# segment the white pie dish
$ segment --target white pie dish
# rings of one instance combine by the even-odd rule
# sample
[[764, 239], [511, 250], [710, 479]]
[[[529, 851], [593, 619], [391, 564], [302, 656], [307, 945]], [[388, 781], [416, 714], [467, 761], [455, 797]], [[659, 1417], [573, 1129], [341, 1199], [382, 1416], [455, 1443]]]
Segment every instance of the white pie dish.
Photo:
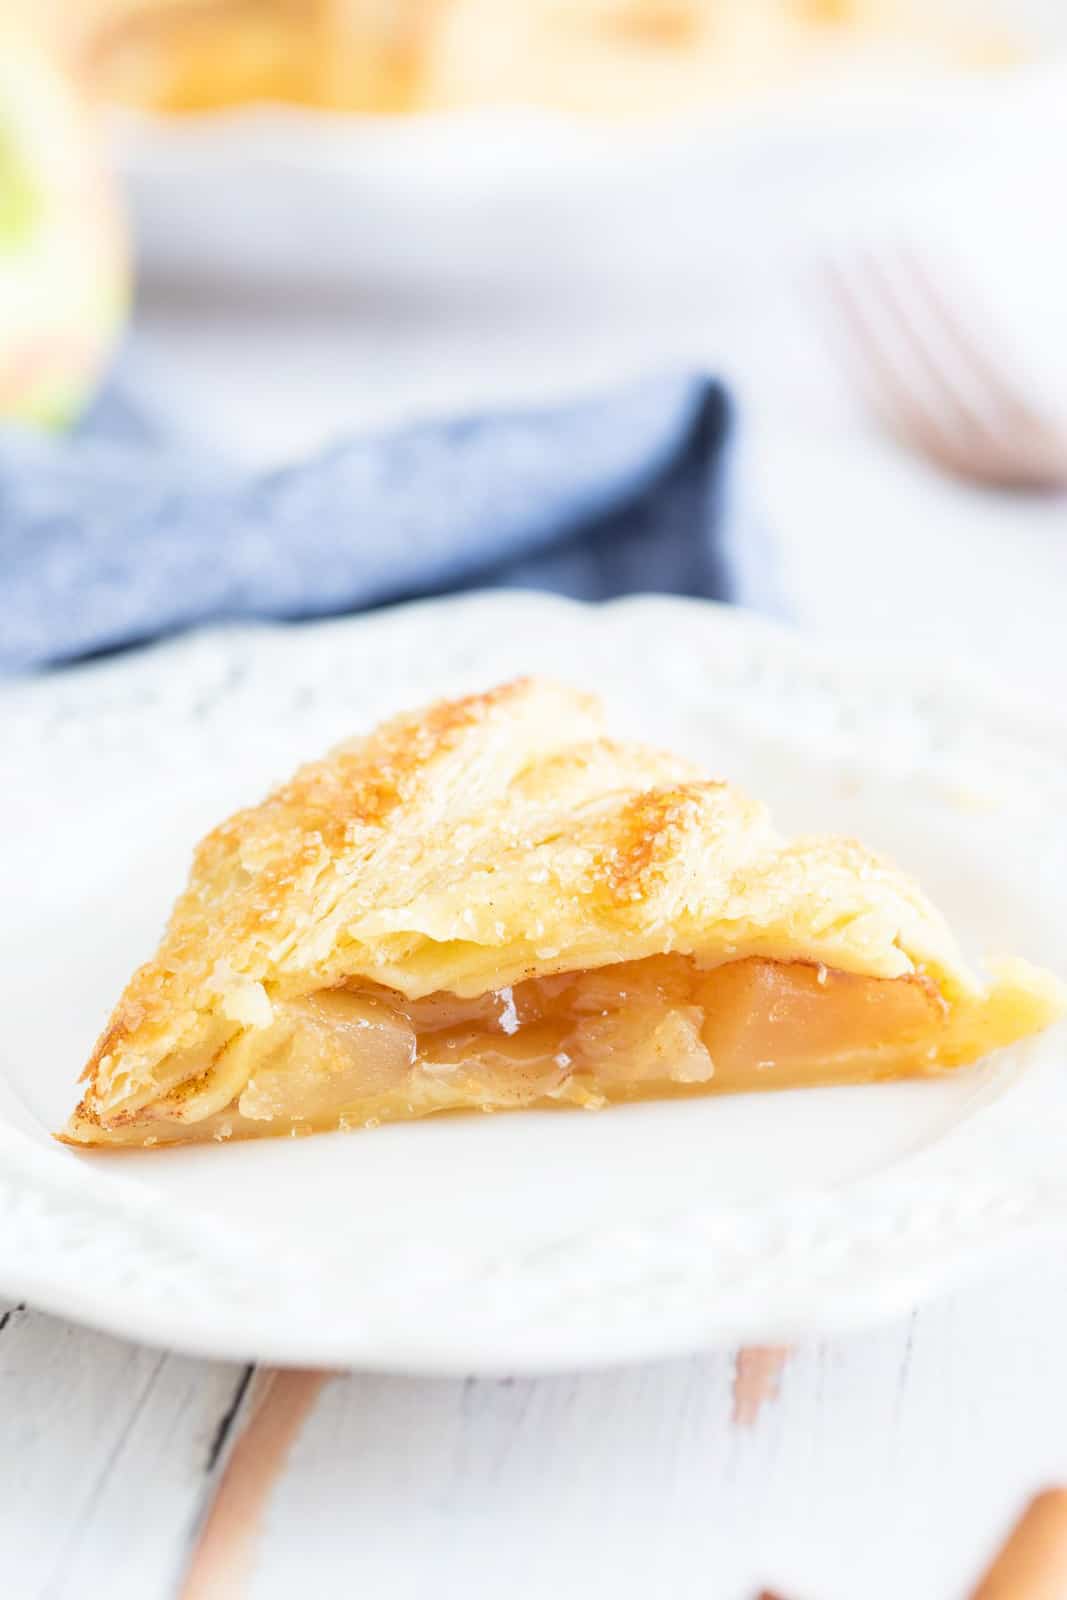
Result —
[[1067, 1106], [1064, 1029], [943, 1082], [682, 1102], [606, 1112], [457, 1119], [251, 1146], [81, 1157], [48, 1140], [72, 1104], [75, 1074], [131, 966], [151, 948], [196, 836], [238, 802], [254, 798], [297, 759], [405, 704], [544, 666], [606, 693], [613, 722], [695, 754], [768, 800], [785, 829], [855, 831], [914, 871], [977, 955], [1007, 948], [1067, 971], [1067, 868], [1060, 821], [1067, 794], [1067, 736], [1035, 715], [935, 673], [812, 643], [750, 616], [697, 602], [645, 599], [592, 610], [537, 596], [502, 594], [388, 611], [372, 618], [304, 627], [215, 630], [138, 655], [5, 689], [0, 708], [20, 783], [3, 791], [4, 879], [20, 914], [1, 943], [6, 1030], [0, 1050], [0, 1290], [117, 1332], [210, 1355], [425, 1372], [546, 1370], [660, 1356], [712, 1343], [805, 1337], [887, 1316], [1006, 1251], [1067, 1228], [1060, 1131]]
[[261, 291], [375, 291], [403, 311], [412, 296], [431, 303], [460, 289], [476, 300], [522, 289], [536, 300], [551, 288], [656, 287], [685, 280], [695, 286], [722, 253], [758, 261], [777, 238], [904, 206], [933, 169], [972, 156], [1021, 120], [1062, 117], [1067, 28], [1061, 10], [1042, 0], [984, 8], [1039, 62], [987, 75], [866, 63], [847, 75], [832, 73], [770, 97], [625, 125], [533, 106], [419, 112], [396, 117], [346, 115], [291, 106], [255, 105], [175, 117], [121, 109], [111, 114], [114, 149], [132, 207], [140, 269], [150, 282], [254, 287]]

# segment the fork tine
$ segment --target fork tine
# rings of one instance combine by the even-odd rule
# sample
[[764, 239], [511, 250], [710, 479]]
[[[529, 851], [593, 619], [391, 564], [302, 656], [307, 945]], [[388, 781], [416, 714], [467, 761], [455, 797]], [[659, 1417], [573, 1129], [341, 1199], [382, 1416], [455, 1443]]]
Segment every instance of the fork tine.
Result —
[[901, 260], [917, 295], [924, 300], [928, 317], [935, 319], [942, 341], [951, 346], [959, 362], [968, 365], [978, 392], [985, 396], [987, 421], [996, 434], [990, 463], [1003, 486], [1044, 490], [1061, 490], [1067, 483], [1067, 428], [1055, 424], [1033, 406], [973, 333], [969, 335], [966, 322], [914, 248], [901, 250]]
[[1057, 490], [1067, 487], [1067, 430], [1058, 433], [1038, 418], [1032, 424], [1002, 412], [991, 416], [975, 377], [946, 342], [937, 309], [919, 291], [909, 295], [869, 250], [849, 269], [832, 260], [823, 261], [823, 274], [866, 381], [863, 386], [874, 409], [902, 442], [959, 478], [1001, 488]]
[[833, 259], [822, 262], [822, 272], [847, 340], [853, 366], [873, 407], [891, 426], [898, 427], [910, 411], [897, 367], [891, 359], [865, 297], [853, 280], [852, 272]]
[[822, 274], [854, 358], [873, 408], [903, 442], [959, 477], [1003, 488], [1058, 490], [1067, 487], [1067, 428], [1041, 416], [1003, 375], [977, 341], [914, 250], [896, 246], [888, 263], [867, 249], [846, 265], [832, 258], [822, 261]]
[[[922, 362], [928, 381], [918, 383], [902, 371], [900, 339], [901, 313], [896, 301], [887, 301], [880, 280], [865, 273], [863, 282], [837, 262], [827, 261], [823, 266], [831, 292], [850, 336], [850, 343], [861, 364], [866, 380], [864, 386], [878, 413], [898, 436], [921, 454], [932, 456], [955, 473], [966, 471], [967, 450], [960, 445], [957, 432], [945, 426], [943, 414], [931, 400], [928, 363]], [[905, 330], [906, 348], [922, 356], [912, 332]], [[938, 379], [936, 393], [945, 392]]]
[[1046, 424], [1003, 370], [967, 329], [963, 320], [935, 276], [912, 246], [904, 246], [900, 252], [900, 258], [918, 294], [922, 297], [959, 359], [971, 370], [994, 405], [1029, 429], [1046, 432]]
[[[868, 276], [877, 289], [882, 307], [892, 321], [894, 336], [907, 347], [913, 360], [922, 370], [932, 399], [935, 403], [933, 414], [943, 418], [946, 408], [952, 413], [952, 426], [963, 433], [965, 443], [976, 450], [999, 447], [999, 439], [992, 434], [980, 404], [976, 404], [974, 384], [961, 383], [959, 363], [945, 357], [945, 351], [938, 351], [936, 331], [931, 338], [930, 328], [937, 330], [922, 300], [912, 299], [893, 273], [873, 251], [867, 251], [863, 258]], [[922, 327], [924, 308], [928, 327]], [[965, 367], [961, 375], [966, 378], [967, 372]]]

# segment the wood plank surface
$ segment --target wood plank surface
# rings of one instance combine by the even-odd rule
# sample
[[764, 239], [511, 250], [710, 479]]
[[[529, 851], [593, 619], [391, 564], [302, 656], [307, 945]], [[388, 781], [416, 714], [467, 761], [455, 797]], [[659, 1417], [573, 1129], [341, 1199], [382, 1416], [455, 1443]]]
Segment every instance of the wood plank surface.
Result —
[[[766, 1393], [753, 1397], [751, 1353], [725, 1352], [613, 1372], [544, 1379], [437, 1381], [349, 1375], [329, 1378], [280, 1450], [262, 1437], [246, 1455], [273, 1454], [267, 1475], [254, 1474], [251, 1539], [234, 1520], [209, 1562], [228, 1582], [200, 1596], [263, 1600], [360, 1592], [382, 1600], [463, 1600], [507, 1594], [510, 1600], [565, 1600], [603, 1591], [617, 1600], [752, 1600], [763, 1587], [791, 1600], [965, 1600], [1028, 1499], [1047, 1484], [1067, 1482], [1067, 1398], [1061, 1361], [1067, 1338], [1067, 1263], [1030, 1261], [874, 1333], [796, 1347], [779, 1363]], [[199, 1526], [243, 1426], [255, 1427], [255, 1389], [241, 1368], [164, 1356], [13, 1308], [0, 1335], [0, 1519], [2, 1575], [12, 1595], [150, 1600], [182, 1594]], [[248, 1544], [230, 1566], [226, 1537]]]
[[225, 1452], [245, 1369], [238, 1366], [185, 1359], [90, 1332], [19, 1306], [0, 1304], [0, 1594], [43, 1600], [149, 1600], [172, 1593], [184, 1560], [187, 1546]]

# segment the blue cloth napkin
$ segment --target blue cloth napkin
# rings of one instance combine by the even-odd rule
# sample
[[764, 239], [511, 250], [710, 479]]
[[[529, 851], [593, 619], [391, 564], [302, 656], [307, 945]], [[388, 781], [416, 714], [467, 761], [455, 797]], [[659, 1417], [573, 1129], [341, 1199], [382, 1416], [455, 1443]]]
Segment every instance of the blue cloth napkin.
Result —
[[194, 624], [234, 617], [306, 618], [471, 587], [520, 585], [593, 600], [646, 590], [715, 597], [776, 610], [773, 572], [759, 528], [734, 493], [732, 404], [721, 384], [693, 376], [665, 376], [568, 405], [424, 423], [386, 434], [349, 439], [293, 466], [254, 475], [157, 436], [128, 396], [112, 392], [75, 432], [62, 437], [0, 432], [0, 671], [22, 671], [136, 643]]

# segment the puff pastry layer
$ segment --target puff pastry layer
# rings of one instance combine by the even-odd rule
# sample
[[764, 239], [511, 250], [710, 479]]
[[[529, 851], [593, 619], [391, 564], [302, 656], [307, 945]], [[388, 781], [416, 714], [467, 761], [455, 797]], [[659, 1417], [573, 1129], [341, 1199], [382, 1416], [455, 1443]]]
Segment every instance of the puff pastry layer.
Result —
[[944, 920], [906, 876], [850, 839], [780, 839], [762, 805], [668, 753], [605, 737], [597, 702], [551, 681], [528, 679], [396, 719], [301, 770], [260, 805], [232, 816], [202, 842], [157, 954], [133, 976], [85, 1070], [86, 1090], [62, 1137], [81, 1144], [143, 1145], [356, 1126], [443, 1110], [573, 1104], [592, 1107], [623, 1099], [930, 1075], [952, 1069], [1044, 1027], [1064, 1011], [1064, 989], [1050, 976], [1020, 962], [1005, 963], [989, 988], [970, 973]]

